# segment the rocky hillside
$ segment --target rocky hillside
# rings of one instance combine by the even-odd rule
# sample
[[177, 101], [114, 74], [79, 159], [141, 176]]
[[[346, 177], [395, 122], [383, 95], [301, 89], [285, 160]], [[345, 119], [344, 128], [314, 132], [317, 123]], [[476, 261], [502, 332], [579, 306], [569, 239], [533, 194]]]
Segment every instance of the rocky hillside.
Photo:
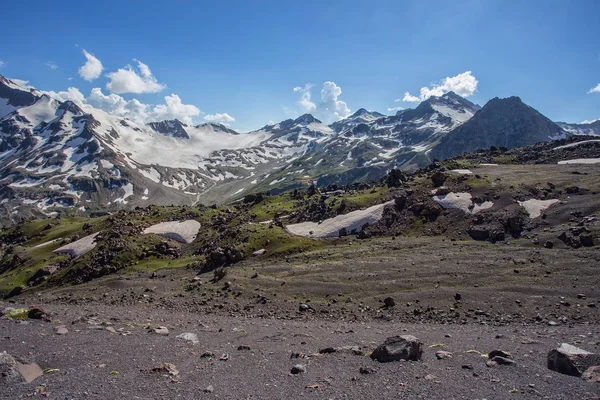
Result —
[[483, 109], [452, 92], [426, 100], [414, 109], [402, 110], [392, 117], [361, 109], [349, 117], [327, 126], [309, 114], [264, 127], [257, 131], [241, 134], [222, 125], [210, 123], [190, 127], [176, 120], [140, 124], [87, 106], [58, 101], [42, 91], [22, 87], [0, 76], [0, 224], [11, 224], [31, 216], [76, 215], [157, 204], [187, 205], [221, 203], [240, 198], [247, 194], [269, 191], [276, 193], [306, 186], [311, 181], [322, 187], [331, 184], [346, 185], [377, 180], [393, 168], [412, 170], [428, 165], [433, 158], [443, 158], [465, 151], [493, 146], [511, 147], [588, 132], [597, 125], [571, 125], [564, 130], [516, 98], [491, 100]]

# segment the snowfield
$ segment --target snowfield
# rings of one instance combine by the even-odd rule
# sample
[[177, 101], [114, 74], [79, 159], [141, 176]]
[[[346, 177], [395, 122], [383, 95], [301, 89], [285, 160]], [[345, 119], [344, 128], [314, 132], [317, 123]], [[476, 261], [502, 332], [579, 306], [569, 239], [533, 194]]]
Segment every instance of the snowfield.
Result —
[[99, 232], [86, 236], [83, 238], [54, 250], [53, 253], [57, 254], [66, 253], [71, 255], [75, 259], [80, 257], [92, 250], [96, 247], [95, 237], [100, 233]]
[[459, 209], [469, 214], [475, 214], [483, 210], [491, 208], [494, 204], [493, 202], [489, 201], [478, 203], [473, 202], [471, 193], [455, 193], [451, 192], [446, 195], [433, 196], [433, 200], [446, 209]]
[[392, 201], [381, 204], [362, 210], [353, 211], [347, 214], [337, 216], [323, 221], [319, 223], [309, 222], [287, 225], [286, 230], [292, 234], [312, 238], [338, 237], [341, 229], [345, 227], [348, 233], [359, 232], [366, 223], [372, 224], [380, 220], [383, 214], [384, 206], [395, 203]]
[[155, 234], [187, 244], [192, 243], [198, 235], [201, 225], [198, 221], [192, 220], [187, 220], [185, 221], [181, 221], [165, 222], [154, 225], [144, 230], [142, 234]]
[[537, 217], [541, 216], [542, 212], [554, 204], [558, 203], [561, 201], [556, 199], [547, 200], [529, 199], [531, 200], [524, 201], [519, 203], [528, 213], [531, 219], [537, 218]]

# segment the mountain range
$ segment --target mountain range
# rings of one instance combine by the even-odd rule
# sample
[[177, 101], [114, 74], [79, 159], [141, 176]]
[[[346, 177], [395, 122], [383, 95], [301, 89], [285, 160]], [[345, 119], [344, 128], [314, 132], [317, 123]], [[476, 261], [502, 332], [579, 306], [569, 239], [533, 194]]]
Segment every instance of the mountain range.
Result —
[[299, 187], [312, 181], [321, 186], [379, 179], [392, 168], [415, 169], [428, 165], [435, 159], [442, 159], [464, 152], [492, 146], [512, 148], [575, 135], [600, 135], [600, 121], [586, 124], [555, 123], [516, 97], [492, 99], [482, 107], [452, 92], [425, 100], [413, 109], [402, 110], [391, 116], [361, 109], [348, 117], [328, 126], [309, 114], [268, 126], [249, 133], [240, 133], [221, 124], [209, 123], [191, 126], [176, 120], [140, 123], [69, 101], [62, 102], [39, 90], [23, 87], [0, 75], [0, 223], [9, 224], [30, 216], [51, 215], [58, 212], [86, 212], [142, 206], [149, 204], [175, 205], [232, 201], [249, 193], [264, 191], [278, 192]]

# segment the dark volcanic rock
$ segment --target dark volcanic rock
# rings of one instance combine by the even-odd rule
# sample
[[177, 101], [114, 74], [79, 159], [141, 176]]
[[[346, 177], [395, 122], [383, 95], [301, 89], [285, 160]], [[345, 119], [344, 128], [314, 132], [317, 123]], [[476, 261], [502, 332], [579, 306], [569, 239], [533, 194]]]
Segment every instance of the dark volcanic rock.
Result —
[[381, 362], [387, 362], [405, 360], [419, 361], [423, 352], [421, 340], [411, 335], [404, 335], [391, 337], [385, 340], [384, 343], [377, 347], [371, 355], [371, 359]]
[[566, 343], [562, 343], [557, 349], [554, 349], [549, 352], [547, 358], [547, 365], [548, 369], [564, 374], [574, 376], [580, 377], [589, 367], [593, 366], [600, 365], [600, 356], [589, 352]]

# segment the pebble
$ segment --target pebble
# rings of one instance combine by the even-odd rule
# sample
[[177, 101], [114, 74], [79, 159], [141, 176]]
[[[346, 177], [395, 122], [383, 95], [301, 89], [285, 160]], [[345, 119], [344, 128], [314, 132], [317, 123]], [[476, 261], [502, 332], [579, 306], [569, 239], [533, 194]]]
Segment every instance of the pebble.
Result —
[[295, 375], [298, 374], [304, 373], [306, 372], [306, 368], [304, 365], [300, 364], [296, 364], [291, 368], [290, 373]]

